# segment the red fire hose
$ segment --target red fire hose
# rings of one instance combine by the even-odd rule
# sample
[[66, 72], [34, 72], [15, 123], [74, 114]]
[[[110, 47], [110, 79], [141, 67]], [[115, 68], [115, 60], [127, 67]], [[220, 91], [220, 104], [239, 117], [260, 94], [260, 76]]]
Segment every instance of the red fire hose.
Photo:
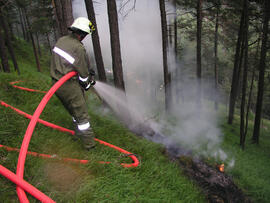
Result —
[[[48, 91], [41, 101], [34, 113], [32, 119], [31, 119], [25, 134], [24, 137], [21, 147], [18, 160], [17, 169], [17, 173], [16, 173], [19, 178], [23, 178], [24, 170], [24, 166], [28, 148], [32, 135], [38, 119], [40, 115], [45, 107], [47, 103], [59, 87], [65, 82], [72, 77], [76, 75], [76, 71], [75, 73], [74, 71], [67, 74], [54, 84], [52, 88]], [[20, 201], [23, 202], [28, 202], [27, 196], [26, 195], [23, 189], [17, 186], [17, 193]]]
[[[38, 122], [44, 125], [60, 131], [69, 133], [73, 135], [74, 135], [74, 131], [64, 128], [49, 122], [45, 121], [41, 119], [38, 119]], [[32, 119], [32, 115], [30, 115], [16, 108], [15, 108], [8, 104], [0, 100], [0, 105], [5, 106], [5, 107], [13, 109], [13, 110], [19, 114], [24, 116], [25, 117], [29, 119]]]
[[[120, 164], [124, 167], [137, 167], [139, 164], [139, 162], [136, 156], [129, 152], [123, 149], [96, 138], [95, 137], [95, 141], [99, 142], [99, 143], [112, 148], [116, 150], [129, 156], [133, 161], [133, 163], [129, 164], [122, 163]], [[74, 135], [75, 133], [74, 131], [54, 124], [43, 120], [42, 119], [38, 119], [38, 122], [48, 127], [64, 132]], [[0, 105], [7, 107], [12, 109], [19, 114], [22, 115], [27, 118], [31, 120], [32, 116], [4, 102], [0, 100]], [[111, 163], [109, 162], [100, 162], [103, 163]], [[18, 151], [16, 150], [11, 150], [14, 151]], [[4, 149], [6, 149], [5, 146]], [[0, 146], [1, 148], [1, 144]], [[31, 153], [30, 155], [32, 155]]]
[[47, 93], [46, 91], [42, 91], [28, 88], [23, 87], [15, 85], [14, 84], [22, 82], [23, 81], [13, 81], [15, 82], [10, 82], [11, 85], [16, 88], [19, 89], [31, 92], [34, 92]]
[[[43, 154], [35, 152], [32, 152], [28, 151], [27, 154], [32, 156], [39, 157], [45, 159], [56, 159], [61, 161], [75, 163], [86, 164], [90, 162], [89, 160], [84, 160], [69, 158], [63, 158], [59, 157], [56, 155]], [[8, 151], [14, 151], [19, 152], [20, 150], [21, 149], [9, 147], [4, 145], [0, 145], [0, 148], [2, 148]], [[104, 164], [108, 164], [112, 162], [109, 162], [99, 161], [99, 163]]]
[[[22, 188], [27, 192], [42, 202], [54, 203], [56, 203], [47, 196], [43, 193], [41, 192], [33, 186], [31, 185], [21, 178], [20, 178], [15, 174], [1, 165], [0, 166], [0, 174], [2, 175], [13, 182], [21, 188]], [[27, 198], [25, 202], [28, 202], [28, 200]]]
[[[25, 181], [23, 180], [24, 166], [27, 153], [28, 154], [36, 154], [33, 152], [28, 152], [28, 148], [31, 138], [33, 132], [37, 122], [39, 122], [45, 125], [56, 129], [62, 131], [67, 132], [74, 135], [74, 131], [69, 130], [42, 120], [39, 117], [45, 107], [47, 103], [60, 86], [69, 79], [77, 74], [75, 71], [74, 71], [67, 74], [63, 77], [56, 83], [53, 86], [46, 94], [38, 106], [33, 116], [25, 113], [1, 101], [1, 105], [11, 108], [17, 112], [23, 115], [31, 120], [26, 131], [20, 151], [17, 167], [17, 175], [16, 175], [4, 167], [0, 165], [0, 174], [4, 176], [13, 182], [17, 185], [17, 192], [20, 202], [29, 202], [25, 193], [24, 190], [26, 191], [42, 202], [55, 202], [44, 194]], [[131, 164], [126, 164], [122, 163], [121, 165], [125, 167], [138, 167], [139, 163], [138, 159], [132, 154], [127, 151], [98, 139], [94, 139], [101, 144], [108, 146], [117, 150], [125, 154], [131, 158], [135, 162]], [[17, 88], [29, 91], [33, 91], [45, 93], [46, 92], [15, 86], [14, 84], [21, 81], [17, 81], [12, 83], [13, 86]], [[45, 155], [41, 155], [41, 157], [52, 156], [50, 155]], [[9, 148], [5, 146], [1, 145], [3, 148]], [[16, 152], [18, 149], [13, 148]], [[88, 161], [86, 160], [79, 160], [82, 161]]]

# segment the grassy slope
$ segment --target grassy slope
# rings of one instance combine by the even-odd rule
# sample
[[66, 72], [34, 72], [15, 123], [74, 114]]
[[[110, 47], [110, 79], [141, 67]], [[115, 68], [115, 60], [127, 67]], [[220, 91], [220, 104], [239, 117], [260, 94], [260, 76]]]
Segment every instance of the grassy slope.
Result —
[[[43, 153], [56, 154], [62, 157], [67, 157], [92, 160], [90, 164], [84, 166], [40, 159], [28, 156], [26, 162], [25, 179], [58, 202], [136, 202], [205, 202], [198, 189], [184, 177], [178, 167], [166, 159], [162, 154], [162, 147], [135, 136], [122, 126], [111, 113], [105, 115], [98, 99], [93, 94], [89, 93], [89, 112], [91, 116], [94, 130], [98, 138], [123, 148], [140, 156], [142, 163], [140, 167], [133, 169], [126, 169], [119, 166], [119, 162], [129, 162], [128, 158], [122, 157], [112, 149], [99, 145], [92, 152], [85, 152], [79, 143], [72, 140], [70, 135], [61, 133], [38, 124], [34, 132], [30, 145], [29, 150]], [[256, 202], [269, 202], [270, 196], [270, 164], [269, 160], [270, 150], [269, 130], [270, 126], [269, 121], [265, 121], [262, 130], [261, 141], [259, 147], [250, 143], [250, 133], [247, 139], [246, 151], [242, 151], [239, 147], [239, 139], [238, 135], [239, 117], [237, 117], [233, 126], [227, 125], [225, 118], [221, 125], [225, 137], [223, 147], [235, 160], [235, 167], [227, 172], [232, 175], [236, 183]], [[42, 62], [43, 73], [36, 72], [33, 58], [27, 45], [21, 42], [17, 48], [20, 67], [23, 74], [19, 76], [13, 73], [9, 74], [0, 73], [0, 99], [28, 113], [33, 114], [35, 109], [42, 98], [42, 94], [21, 91], [11, 87], [7, 82], [18, 80], [26, 81], [22, 86], [44, 90], [50, 89], [50, 81], [46, 56]], [[19, 148], [29, 121], [6, 108], [0, 107], [0, 144]], [[41, 118], [68, 128], [72, 128], [70, 117], [57, 99], [53, 97], [42, 114]], [[14, 185], [0, 175], [0, 202], [17, 202], [17, 197]], [[6, 152], [0, 148], [0, 163], [15, 172], [18, 155], [16, 152]], [[112, 165], [101, 165], [96, 162], [101, 161], [113, 161]], [[32, 203], [36, 200], [30, 197]]]
[[235, 120], [233, 125], [223, 124], [221, 126], [225, 135], [223, 146], [235, 159], [235, 165], [233, 169], [228, 172], [233, 176], [234, 180], [244, 191], [248, 195], [256, 202], [269, 202], [270, 198], [270, 164], [269, 160], [270, 156], [270, 137], [269, 132], [270, 126], [270, 122], [266, 120], [263, 120], [263, 124], [261, 130], [260, 142], [259, 146], [255, 145], [251, 143], [251, 139], [253, 127], [253, 123], [252, 118], [249, 122], [249, 132], [247, 136], [246, 142], [246, 146], [244, 152], [239, 146], [239, 126], [240, 120], [239, 116], [235, 116]]
[[[49, 160], [45, 160], [28, 156], [26, 160], [24, 177], [29, 182], [58, 202], [177, 202], [205, 202], [197, 187], [186, 178], [175, 164], [169, 162], [162, 152], [162, 147], [135, 136], [131, 133], [116, 120], [112, 114], [104, 114], [99, 101], [96, 96], [88, 92], [89, 100], [89, 110], [92, 120], [92, 125], [98, 138], [123, 148], [140, 156], [142, 164], [138, 168], [128, 169], [120, 166], [119, 162], [130, 162], [129, 158], [121, 157], [119, 153], [107, 147], [99, 145], [92, 151], [86, 152], [79, 142], [72, 141], [71, 136], [48, 128], [38, 124], [33, 134], [29, 148], [29, 151], [51, 154], [56, 154], [62, 157], [67, 157], [91, 160], [90, 164], [86, 165], [72, 164]], [[38, 93], [25, 92], [11, 87], [8, 82], [19, 80], [27, 81], [22, 86], [44, 90], [50, 89], [50, 81], [46, 59], [42, 62], [43, 74], [36, 71], [31, 51], [25, 43], [20, 42], [17, 48], [17, 56], [22, 73], [21, 77], [14, 74], [0, 74], [0, 99], [32, 115], [43, 95]], [[12, 147], [20, 147], [26, 129], [30, 121], [10, 110], [0, 106], [0, 143]], [[40, 118], [68, 128], [72, 128], [71, 118], [54, 95], [42, 114]], [[0, 175], [0, 202], [18, 202], [14, 185]], [[15, 173], [18, 153], [10, 152], [0, 149], [0, 163]], [[114, 163], [108, 165], [98, 164], [97, 161], [110, 161]], [[29, 195], [31, 202], [36, 201]]]

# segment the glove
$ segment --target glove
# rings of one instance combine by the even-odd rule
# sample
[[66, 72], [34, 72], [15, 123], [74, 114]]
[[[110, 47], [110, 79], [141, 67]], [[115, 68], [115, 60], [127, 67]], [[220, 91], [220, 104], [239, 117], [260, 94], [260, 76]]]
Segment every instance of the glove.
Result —
[[91, 86], [91, 81], [89, 81], [87, 85], [87, 86], [84, 87], [84, 90], [87, 91], [89, 90], [92, 85]]
[[85, 81], [83, 81], [79, 80], [79, 83], [84, 90], [88, 90], [89, 89], [91, 85], [89, 80]]
[[95, 83], [96, 83], [94, 79], [95, 73], [96, 72], [92, 69], [89, 69], [89, 74], [90, 76], [86, 79], [88, 80], [84, 79], [86, 80], [82, 79], [79, 75], [79, 84], [83, 87], [85, 91], [89, 90], [91, 86], [95, 85]]
[[93, 80], [91, 81], [90, 82], [91, 86], [93, 86], [97, 83], [95, 82], [97, 81]]
[[87, 91], [91, 88], [90, 87], [95, 85], [96, 83], [96, 81], [92, 80], [94, 81], [89, 81], [89, 83], [85, 88], [84, 87], [85, 91]]

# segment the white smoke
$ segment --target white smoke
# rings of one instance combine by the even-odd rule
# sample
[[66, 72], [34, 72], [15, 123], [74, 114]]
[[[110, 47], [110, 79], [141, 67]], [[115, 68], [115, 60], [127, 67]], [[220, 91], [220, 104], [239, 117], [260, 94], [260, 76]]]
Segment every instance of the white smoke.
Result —
[[[174, 97], [171, 108], [173, 113], [169, 117], [164, 115], [164, 100], [163, 76], [162, 53], [162, 42], [160, 13], [158, 0], [136, 0], [135, 9], [132, 10], [133, 6], [133, 0], [121, 10], [122, 15], [119, 15], [119, 23], [121, 47], [126, 95], [101, 83], [97, 83], [96, 89], [120, 116], [122, 113], [124, 118], [128, 116], [126, 112], [129, 108], [130, 115], [134, 118], [132, 122], [141, 123], [147, 123], [158, 132], [162, 133], [167, 136], [167, 140], [154, 140], [167, 145], [176, 144], [200, 151], [204, 155], [211, 155], [223, 160], [227, 159], [227, 154], [220, 149], [220, 144], [222, 140], [222, 135], [217, 123], [218, 119], [213, 107], [208, 100], [203, 100], [202, 105], [200, 110], [198, 110], [196, 101], [197, 83], [194, 63], [196, 59], [194, 49], [184, 49], [182, 56], [181, 63], [176, 63], [174, 59], [173, 51], [170, 51], [170, 66], [173, 78], [178, 81], [181, 79], [181, 83], [175, 81], [172, 85], [174, 95], [176, 91], [180, 92], [180, 101]], [[108, 22], [106, 0], [96, 0], [94, 4], [101, 45], [105, 66], [107, 71], [111, 70], [111, 54], [109, 28]], [[81, 16], [87, 16], [83, 0], [73, 0], [74, 18]], [[210, 98], [217, 93], [210, 86], [203, 85], [202, 88], [204, 98]], [[93, 61], [93, 54], [91, 38], [89, 37], [83, 40]], [[181, 77], [175, 75], [176, 68], [181, 73]], [[159, 118], [150, 122], [149, 118]], [[122, 1], [118, 1], [118, 7]], [[201, 84], [205, 84], [203, 80]]]

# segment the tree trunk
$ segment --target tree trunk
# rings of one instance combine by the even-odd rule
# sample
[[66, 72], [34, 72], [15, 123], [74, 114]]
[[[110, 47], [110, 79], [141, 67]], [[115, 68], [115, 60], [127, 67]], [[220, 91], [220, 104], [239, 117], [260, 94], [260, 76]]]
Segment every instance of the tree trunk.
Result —
[[243, 37], [240, 50], [239, 65], [238, 71], [237, 74], [238, 88], [237, 86], [236, 102], [238, 101], [238, 97], [241, 95], [239, 93], [242, 86], [241, 74], [243, 65], [242, 66], [243, 62], [244, 55], [245, 53], [244, 54], [245, 48], [245, 41], [244, 36], [245, 38], [245, 34], [243, 31]]
[[21, 34], [19, 30], [18, 24], [20, 23], [16, 22], [15, 24], [17, 36], [21, 36]]
[[[241, 15], [240, 28], [238, 34], [238, 38], [237, 43], [235, 56], [233, 73], [232, 80], [230, 96], [229, 107], [228, 124], [232, 124], [234, 115], [235, 103], [236, 103], [237, 93], [239, 82], [239, 62], [240, 62], [239, 58], [241, 47], [241, 46], [243, 39], [243, 34], [244, 16], [244, 9], [243, 10]], [[244, 5], [243, 4], [243, 9], [244, 7]], [[245, 5], [245, 0], [244, 3]]]
[[85, 0], [86, 9], [88, 14], [88, 17], [95, 27], [95, 31], [92, 34], [92, 40], [95, 57], [97, 68], [98, 73], [99, 77], [99, 80], [103, 82], [106, 82], [106, 76], [103, 59], [101, 50], [99, 37], [97, 24], [96, 23], [95, 13], [93, 4], [93, 0]]
[[15, 39], [14, 31], [13, 30], [12, 23], [11, 22], [7, 22], [8, 26], [9, 34], [10, 32], [10, 37], [11, 41], [14, 41]]
[[53, 2], [55, 10], [55, 14], [57, 25], [59, 35], [61, 36], [65, 35], [64, 26], [65, 28], [65, 23], [63, 17], [62, 9], [62, 5], [60, 0], [54, 0], [51, 2]]
[[244, 11], [245, 15], [244, 34], [244, 53], [245, 51], [244, 58], [243, 79], [242, 80], [242, 95], [241, 104], [240, 123], [240, 144], [244, 150], [245, 146], [245, 142], [246, 136], [245, 131], [245, 127], [247, 120], [245, 121], [245, 117], [246, 99], [246, 92], [247, 84], [248, 66], [248, 40], [249, 22], [249, 15], [248, 11], [249, 7], [248, 0], [245, 0], [246, 3], [245, 4]]
[[26, 40], [26, 33], [23, 19], [22, 12], [20, 8], [18, 8], [20, 20], [20, 22], [22, 29], [24, 40]]
[[178, 46], [178, 39], [177, 24], [177, 7], [176, 0], [174, 0], [174, 5], [175, 9], [174, 10], [175, 14], [174, 19], [174, 44], [175, 54], [176, 60], [177, 62], [178, 48], [177, 50]]
[[19, 68], [17, 62], [13, 48], [12, 43], [10, 37], [9, 29], [7, 24], [6, 21], [6, 20], [2, 14], [1, 12], [0, 14], [0, 18], [1, 26], [3, 27], [5, 35], [5, 39], [4, 37], [6, 43], [12, 60], [14, 66], [15, 72], [16, 70], [19, 75], [20, 73]]
[[63, 13], [66, 24], [65, 23], [66, 27], [65, 28], [67, 32], [67, 28], [71, 26], [74, 20], [73, 16], [72, 7], [72, 0], [61, 0], [63, 9]]
[[52, 47], [51, 49], [51, 44], [49, 36], [49, 33], [46, 33], [46, 37], [48, 44], [51, 55], [52, 53], [52, 49], [51, 51]]
[[8, 58], [7, 51], [5, 45], [5, 43], [3, 35], [2, 26], [0, 26], [0, 54], [2, 66], [4, 72], [10, 72], [10, 68], [8, 62]]
[[253, 89], [255, 76], [255, 71], [257, 66], [258, 56], [260, 44], [260, 37], [258, 40], [257, 51], [256, 49], [255, 60], [255, 64], [252, 65], [254, 65], [252, 73], [251, 83], [249, 93], [247, 108], [246, 117], [245, 135], [247, 134], [248, 128], [248, 120], [250, 108], [251, 104], [252, 96]]
[[57, 23], [58, 29], [60, 36], [64, 36], [64, 35], [68, 34], [68, 26], [70, 26], [71, 25], [73, 21], [72, 12], [72, 4], [70, 0], [53, 0], [52, 3], [53, 5]]
[[257, 144], [259, 143], [260, 127], [262, 110], [263, 100], [264, 88], [264, 84], [265, 66], [266, 66], [265, 62], [267, 49], [268, 35], [268, 28], [270, 12], [270, 2], [267, 0], [265, 1], [264, 16], [263, 25], [262, 44], [261, 49], [260, 68], [258, 86], [258, 93], [257, 97], [256, 110], [254, 126], [252, 141]]
[[[52, 1], [53, 11], [55, 18], [56, 25], [55, 27], [55, 23], [53, 27], [54, 27], [55, 43], [59, 37], [62, 36], [61, 27], [58, 17], [58, 14], [61, 10], [59, 7], [59, 1], [57, 1], [56, 0], [56, 5], [54, 0], [52, 0]], [[59, 12], [58, 11], [59, 9]]]
[[26, 34], [26, 38], [27, 42], [29, 42], [31, 37], [30, 36], [30, 30], [29, 29], [30, 25], [27, 23], [26, 14], [24, 11], [25, 8], [22, 8], [22, 15], [24, 23]]
[[41, 72], [41, 69], [39, 60], [37, 51], [33, 36], [33, 35], [29, 27], [30, 24], [26, 9], [24, 7], [24, 11], [28, 27], [30, 38], [32, 43], [33, 49], [34, 54], [37, 67], [38, 72]]
[[200, 110], [201, 104], [201, 69], [201, 42], [202, 24], [202, 0], [197, 0], [197, 73], [198, 85], [197, 89], [198, 93], [197, 94], [197, 99], [198, 107]]
[[38, 33], [35, 33], [36, 40], [37, 44], [38, 53], [41, 58], [42, 55], [39, 41]]
[[116, 1], [114, 0], [107, 0], [107, 8], [109, 20], [110, 34], [111, 48], [112, 58], [112, 62], [114, 79], [114, 83], [116, 87], [125, 91], [125, 87], [124, 83], [122, 65], [121, 53], [120, 42], [119, 34], [118, 19], [117, 8]]
[[[178, 36], [177, 15], [177, 5], [176, 0], [173, 0], [174, 10], [174, 42], [175, 61], [176, 65], [176, 82], [175, 81], [176, 85], [176, 100], [178, 103], [181, 96], [180, 93], [181, 81], [180, 66], [178, 66]], [[182, 97], [183, 99], [183, 96]]]
[[167, 28], [166, 12], [165, 7], [165, 0], [159, 0], [160, 6], [161, 21], [162, 37], [162, 41], [163, 59], [163, 66], [164, 76], [165, 94], [165, 107], [167, 111], [168, 111], [170, 107], [171, 97], [171, 89], [170, 84], [171, 80], [171, 76], [169, 73], [168, 66], [167, 49], [168, 45]]
[[218, 36], [219, 22], [219, 18], [220, 6], [219, 3], [216, 7], [216, 19], [215, 30], [215, 34], [214, 51], [214, 64], [215, 80], [215, 110], [219, 109], [218, 108], [218, 93], [217, 95], [218, 91], [218, 64], [217, 66], [218, 60]]
[[60, 37], [60, 33], [58, 32], [57, 25], [56, 27], [54, 23], [53, 25], [53, 29], [54, 37], [54, 43], [56, 43], [58, 38]]

